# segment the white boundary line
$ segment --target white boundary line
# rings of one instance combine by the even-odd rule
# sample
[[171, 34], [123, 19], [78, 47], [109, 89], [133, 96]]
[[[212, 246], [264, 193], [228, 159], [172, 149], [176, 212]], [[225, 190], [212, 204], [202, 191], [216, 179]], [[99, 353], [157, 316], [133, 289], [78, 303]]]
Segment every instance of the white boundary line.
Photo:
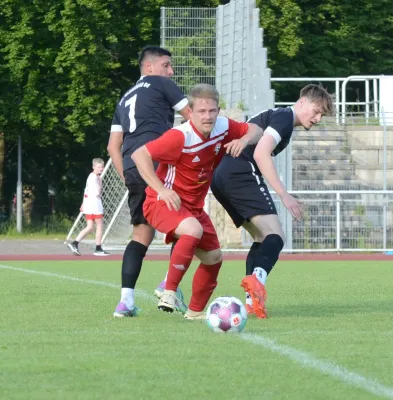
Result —
[[[13, 267], [0, 264], [0, 269], [6, 269], [21, 272], [33, 274], [55, 278], [90, 284], [97, 285], [119, 289], [120, 292], [120, 286], [121, 285], [103, 281], [92, 280], [74, 277], [66, 275], [62, 275], [50, 272], [32, 270], [23, 268]], [[136, 289], [136, 295], [142, 297], [146, 299], [155, 300], [155, 297], [144, 290]]]
[[[393, 399], [393, 387], [384, 386], [375, 380], [371, 379], [350, 371], [345, 368], [331, 362], [320, 360], [308, 353], [300, 351], [285, 345], [281, 345], [260, 335], [244, 333], [239, 335], [242, 340], [261, 346], [268, 350], [286, 357], [292, 361], [302, 366], [340, 380], [349, 386], [359, 388], [378, 396]], [[118, 289], [119, 285], [108, 282], [80, 278], [48, 272], [8, 266], [0, 264], [0, 269], [4, 269], [61, 279], [90, 284], [114, 288]], [[154, 296], [142, 290], [137, 290], [136, 294], [142, 297], [153, 300]]]
[[241, 339], [246, 341], [263, 347], [271, 351], [279, 354], [304, 367], [320, 372], [325, 375], [328, 375], [342, 381], [348, 385], [362, 389], [375, 395], [393, 399], [393, 387], [384, 386], [375, 380], [371, 379], [350, 371], [345, 368], [331, 362], [317, 359], [308, 353], [297, 350], [288, 346], [278, 344], [274, 341], [259, 335], [245, 333], [240, 335]]

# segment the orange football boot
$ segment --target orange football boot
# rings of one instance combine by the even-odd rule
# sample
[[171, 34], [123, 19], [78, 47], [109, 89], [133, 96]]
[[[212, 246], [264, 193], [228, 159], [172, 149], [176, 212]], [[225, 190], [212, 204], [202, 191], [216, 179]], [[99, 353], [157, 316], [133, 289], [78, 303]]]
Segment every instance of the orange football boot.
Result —
[[263, 319], [267, 318], [267, 314], [265, 306], [265, 303], [267, 299], [267, 295], [265, 287], [262, 283], [261, 284], [255, 275], [248, 275], [242, 279], [241, 286], [244, 288], [245, 292], [248, 292], [252, 299], [253, 303], [253, 310], [257, 317]]

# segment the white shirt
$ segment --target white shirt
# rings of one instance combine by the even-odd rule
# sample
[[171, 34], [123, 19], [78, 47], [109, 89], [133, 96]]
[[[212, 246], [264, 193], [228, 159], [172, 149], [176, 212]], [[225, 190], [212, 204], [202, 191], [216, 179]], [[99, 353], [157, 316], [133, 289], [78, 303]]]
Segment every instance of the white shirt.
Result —
[[101, 177], [92, 172], [88, 177], [85, 188], [84, 192], [84, 196], [82, 209], [83, 214], [93, 214], [98, 215], [103, 214], [103, 207], [101, 198], [102, 188], [102, 181]]

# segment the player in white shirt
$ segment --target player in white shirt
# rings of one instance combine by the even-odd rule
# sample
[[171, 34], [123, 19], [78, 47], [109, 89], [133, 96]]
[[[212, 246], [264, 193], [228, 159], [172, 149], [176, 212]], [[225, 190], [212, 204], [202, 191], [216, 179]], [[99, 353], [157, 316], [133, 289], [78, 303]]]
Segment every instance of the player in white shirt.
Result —
[[88, 225], [79, 234], [74, 242], [66, 244], [75, 255], [80, 256], [81, 254], [78, 248], [80, 241], [88, 234], [94, 230], [94, 222], [96, 226], [96, 247], [93, 254], [97, 256], [106, 256], [110, 254], [103, 250], [101, 245], [103, 232], [103, 207], [101, 198], [102, 192], [102, 182], [101, 175], [104, 169], [105, 162], [99, 158], [95, 158], [92, 165], [93, 170], [88, 177], [85, 188], [83, 202], [80, 210], [85, 216]]

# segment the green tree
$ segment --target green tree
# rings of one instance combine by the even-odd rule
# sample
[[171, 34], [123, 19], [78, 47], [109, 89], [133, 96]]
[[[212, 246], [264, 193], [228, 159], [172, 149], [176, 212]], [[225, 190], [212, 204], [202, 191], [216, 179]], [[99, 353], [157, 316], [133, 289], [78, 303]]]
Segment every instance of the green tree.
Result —
[[[261, 25], [264, 29], [264, 45], [268, 48], [269, 66], [274, 77], [303, 77], [307, 76], [316, 77], [344, 77], [357, 74], [391, 74], [393, 69], [393, 48], [390, 41], [393, 36], [393, 3], [389, 0], [360, 0], [355, 3], [349, 0], [327, 0], [323, 2], [312, 0], [258, 0], [257, 3], [261, 11]], [[286, 85], [285, 91], [280, 89], [280, 93], [287, 93], [293, 98], [293, 86]], [[279, 85], [284, 88], [284, 84]]]
[[[80, 195], [93, 157], [100, 156], [106, 158], [106, 146], [110, 124], [115, 105], [121, 94], [139, 78], [137, 60], [138, 51], [146, 44], [159, 44], [160, 28], [160, 7], [214, 7], [229, 1], [209, 0], [51, 0], [2, 0], [0, 10], [0, 133], [5, 133], [1, 152], [8, 157], [3, 165], [5, 187], [0, 187], [5, 203], [9, 202], [16, 184], [16, 145], [18, 134], [23, 137], [24, 182], [34, 187], [36, 198], [45, 204], [49, 187], [57, 191], [57, 211], [73, 214], [77, 212]], [[393, 48], [390, 43], [393, 36], [393, 3], [389, 0], [360, 0], [355, 4], [347, 0], [257, 0], [261, 13], [261, 25], [264, 29], [264, 44], [268, 49], [269, 64], [274, 76], [347, 76], [353, 74], [391, 74], [393, 69]], [[175, 46], [177, 62], [182, 62], [188, 57], [185, 48], [208, 45], [211, 40], [203, 32], [191, 37], [177, 39], [184, 47]], [[184, 86], [193, 85], [195, 75], [212, 69], [212, 65], [200, 53], [197, 60], [184, 75]], [[283, 91], [293, 99], [296, 94], [292, 88]], [[45, 205], [40, 213], [48, 212]]]
[[[116, 104], [121, 94], [139, 78], [137, 60], [138, 51], [146, 44], [159, 44], [161, 6], [215, 6], [218, 2], [214, 0], [197, 1], [189, 0], [172, 1], [156, 0], [122, 0], [115, 2], [108, 0], [34, 0], [26, 2], [19, 0], [2, 0], [0, 11], [0, 82], [2, 90], [0, 96], [0, 132], [4, 132], [6, 149], [14, 149], [7, 153], [11, 159], [6, 161], [4, 175], [9, 186], [4, 189], [0, 187], [0, 193], [6, 193], [8, 200], [13, 194], [16, 181], [16, 152], [14, 148], [18, 135], [23, 135], [23, 181], [33, 187], [35, 196], [40, 204], [46, 204], [48, 188], [53, 188], [57, 194], [57, 210], [69, 214], [77, 212], [80, 195], [93, 157], [100, 156], [106, 158], [106, 147], [111, 119]], [[41, 215], [48, 211], [44, 205]]]

